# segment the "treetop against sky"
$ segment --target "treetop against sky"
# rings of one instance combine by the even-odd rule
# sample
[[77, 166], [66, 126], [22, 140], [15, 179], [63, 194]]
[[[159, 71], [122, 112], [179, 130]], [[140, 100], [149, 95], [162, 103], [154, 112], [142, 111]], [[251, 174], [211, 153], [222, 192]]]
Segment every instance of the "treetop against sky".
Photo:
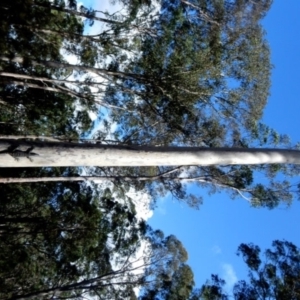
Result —
[[[23, 116], [22, 131], [46, 135], [61, 134], [68, 140], [86, 131], [92, 123], [90, 111], [96, 111], [103, 103], [107, 110], [106, 116], [98, 115], [104, 125], [92, 136], [104, 144], [113, 143], [125, 147], [122, 155], [115, 145], [92, 153], [99, 146], [91, 146], [88, 152], [72, 145], [65, 155], [63, 149], [29, 144], [27, 149], [8, 144], [2, 151], [3, 164], [8, 163], [15, 166], [113, 166], [155, 166], [150, 173], [162, 179], [161, 174], [170, 170], [159, 169], [158, 165], [174, 166], [181, 159], [183, 165], [200, 165], [196, 168], [186, 168], [192, 178], [201, 178], [200, 185], [228, 189], [235, 195], [250, 194], [254, 202], [272, 207], [282, 201], [290, 202], [293, 193], [288, 182], [281, 179], [277, 174], [297, 174], [298, 168], [288, 164], [296, 161], [291, 157], [298, 152], [284, 150], [285, 158], [274, 149], [272, 155], [260, 152], [263, 146], [279, 148], [289, 146], [284, 137], [259, 121], [269, 94], [271, 64], [269, 47], [260, 21], [269, 9], [270, 1], [255, 2], [241, 1], [210, 2], [200, 1], [197, 5], [186, 1], [171, 2], [163, 1], [161, 11], [156, 10], [156, 16], [151, 18], [148, 13], [152, 11], [151, 3], [122, 2], [124, 9], [111, 13], [84, 7], [77, 8], [74, 1], [65, 6], [63, 2], [35, 2], [34, 7], [19, 6], [29, 14], [39, 13], [39, 17], [30, 24], [16, 22], [13, 18], [7, 19], [5, 24], [13, 23], [13, 29], [6, 29], [3, 44], [7, 46], [1, 60], [3, 67], [2, 76], [4, 80], [3, 99], [21, 104], [24, 109], [14, 113], [8, 105], [7, 113]], [[199, 153], [173, 153], [174, 159], [161, 148], [170, 146], [203, 147], [210, 152], [202, 157]], [[181, 199], [186, 198], [187, 185], [171, 184], [161, 181], [162, 187]], [[269, 180], [268, 186], [255, 181], [253, 174], [257, 171], [264, 172]], [[105, 25], [97, 34], [84, 34], [84, 26], [98, 26]], [[65, 61], [64, 55], [71, 55], [77, 58], [77, 63], [71, 64]], [[151, 145], [157, 153], [142, 149], [143, 145]], [[29, 52], [19, 47], [16, 40], [23, 41]], [[51, 45], [43, 55], [38, 55], [51, 40]], [[250, 146], [259, 147], [254, 156]], [[221, 147], [233, 147], [230, 151], [222, 151]], [[104, 80], [95, 81], [90, 73]], [[57, 96], [54, 101], [47, 101], [53, 94]], [[236, 147], [240, 148], [239, 153], [230, 152]], [[272, 165], [251, 166], [255, 163]], [[16, 131], [20, 131], [16, 126], [9, 124]], [[129, 145], [139, 145], [138, 150]], [[30, 116], [31, 123], [27, 121], [26, 115]], [[41, 18], [44, 28], [38, 24]], [[285, 161], [288, 165], [279, 165]]]
[[[14, 231], [19, 236], [14, 240], [6, 239], [5, 253], [9, 253], [18, 244], [22, 250], [18, 259], [34, 257], [51, 252], [45, 262], [57, 276], [69, 276], [67, 285], [58, 287], [70, 296], [74, 288], [86, 283], [78, 281], [85, 269], [90, 286], [103, 281], [111, 270], [106, 238], [100, 231], [83, 248], [89, 260], [97, 259], [97, 265], [71, 265], [66, 261], [79, 261], [82, 246], [72, 248], [66, 239], [68, 232], [56, 239], [56, 233], [92, 225], [85, 218], [86, 214], [92, 214], [105, 232], [112, 234], [121, 256], [125, 261], [139, 235], [145, 237], [145, 224], [136, 223], [136, 230], [129, 235], [125, 234], [126, 221], [135, 222], [135, 212], [127, 193], [131, 190], [146, 192], [159, 207], [150, 223], [170, 234], [175, 233], [187, 246], [197, 285], [200, 277], [209, 278], [200, 269], [217, 273], [226, 272], [228, 284], [233, 286], [240, 276], [232, 265], [233, 259], [226, 251], [234, 252], [238, 244], [248, 238], [263, 248], [269, 246], [270, 240], [285, 237], [297, 239], [293, 232], [297, 226], [295, 204], [289, 212], [284, 213], [278, 209], [267, 213], [262, 209], [254, 212], [249, 206], [273, 208], [292, 202], [298, 195], [297, 177], [300, 172], [295, 160], [287, 159], [299, 154], [280, 129], [278, 120], [288, 122], [282, 109], [277, 120], [262, 118], [267, 102], [280, 95], [291, 96], [284, 83], [285, 78], [278, 80], [276, 71], [271, 75], [271, 62], [279, 66], [280, 74], [291, 73], [290, 68], [298, 66], [296, 56], [281, 55], [282, 48], [293, 45], [293, 50], [300, 48], [292, 25], [287, 25], [288, 33], [284, 44], [279, 29], [274, 36], [265, 34], [264, 27], [270, 32], [278, 25], [278, 18], [289, 23], [297, 10], [297, 2], [288, 5], [275, 3], [269, 12], [271, 1], [163, 1], [159, 3], [119, 1], [126, 8], [113, 13], [105, 12], [91, 2], [80, 8], [71, 0], [66, 7], [63, 1], [4, 1], [0, 6], [3, 23], [0, 28], [0, 99], [2, 107], [0, 129], [2, 134], [43, 136], [38, 140], [1, 140], [0, 159], [4, 176], [40, 177], [77, 176], [81, 169], [69, 168], [90, 165], [89, 175], [112, 178], [114, 193], [102, 191], [103, 201], [116, 212], [110, 216], [104, 213], [104, 208], [96, 209], [91, 201], [93, 191], [75, 183], [52, 183], [39, 190], [41, 205], [29, 189], [7, 190], [7, 199], [15, 199], [17, 207], [27, 207], [23, 201], [30, 203], [25, 216], [18, 214], [18, 221], [9, 225], [8, 219], [2, 219], [6, 233]], [[171, 270], [165, 268], [165, 263], [153, 267], [158, 280], [144, 294], [154, 295], [159, 285], [161, 296], [176, 295], [181, 284], [186, 299], [193, 288], [193, 275], [186, 263], [187, 255], [180, 242], [171, 235], [165, 238], [160, 231], [149, 231], [148, 239], [170, 260]], [[20, 286], [26, 285], [27, 298], [42, 292], [53, 293], [40, 281], [38, 291], [29, 291], [36, 283], [23, 276], [18, 279]], [[19, 224], [26, 227], [34, 246], [37, 242], [40, 252], [33, 248], [23, 249], [23, 233]], [[203, 199], [205, 203], [199, 212], [189, 210], [181, 204], [171, 204], [165, 196], [188, 203], [191, 207], [198, 207]], [[55, 220], [50, 222], [49, 215], [63, 212], [67, 227], [61, 229]], [[105, 272], [92, 279], [101, 264], [94, 255], [101, 248], [104, 259]], [[72, 199], [69, 189], [77, 195], [78, 207], [67, 205]], [[113, 196], [128, 199], [128, 208], [117, 203]], [[90, 116], [99, 112], [101, 106], [105, 106], [105, 114], [98, 114], [97, 123]], [[7, 200], [6, 209], [16, 221], [14, 209]], [[80, 137], [92, 133], [91, 141], [85, 145]], [[46, 136], [60, 138], [60, 143], [46, 142]], [[78, 240], [82, 245], [88, 242], [78, 230]], [[227, 195], [244, 200], [227, 203]], [[44, 208], [38, 218], [34, 212], [36, 206]], [[142, 284], [145, 277], [135, 277], [135, 285]], [[108, 286], [107, 297], [119, 291]], [[121, 292], [133, 296], [131, 285]], [[37, 224], [47, 224], [44, 231], [39, 231]], [[200, 151], [187, 155], [187, 149], [200, 149]], [[167, 276], [172, 276], [174, 284], [168, 285]], [[296, 74], [288, 77], [290, 82], [297, 79]], [[271, 98], [269, 94], [271, 78], [273, 84]], [[263, 148], [274, 148], [267, 155]], [[55, 252], [54, 241], [62, 253]], [[226, 191], [215, 197], [210, 193]], [[282, 14], [284, 10], [289, 19], [283, 19]], [[277, 112], [271, 108], [270, 115], [275, 116]], [[287, 72], [283, 67], [284, 63], [290, 67]], [[102, 124], [95, 133], [95, 124]], [[200, 152], [207, 152], [200, 161]], [[66, 56], [73, 57], [70, 63]], [[76, 223], [77, 216], [82, 223]]]

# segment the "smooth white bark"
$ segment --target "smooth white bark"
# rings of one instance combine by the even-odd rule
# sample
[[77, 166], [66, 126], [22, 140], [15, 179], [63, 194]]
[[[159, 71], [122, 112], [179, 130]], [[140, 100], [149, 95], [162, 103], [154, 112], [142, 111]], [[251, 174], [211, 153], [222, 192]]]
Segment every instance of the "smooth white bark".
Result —
[[[244, 165], [267, 164], [275, 163], [280, 164], [300, 164], [300, 151], [284, 149], [218, 148], [184, 147], [164, 147], [142, 146], [123, 146], [75, 143], [47, 142], [6, 140], [0, 140], [0, 167], [32, 167], [75, 166], [155, 166], [162, 165], [166, 166], [179, 165]], [[1, 153], [1, 151], [5, 151], [9, 146], [16, 143], [20, 146], [16, 149], [25, 150], [31, 146], [35, 146], [33, 152], [39, 155], [33, 156], [31, 162], [27, 157], [22, 157], [17, 160], [7, 153]]]

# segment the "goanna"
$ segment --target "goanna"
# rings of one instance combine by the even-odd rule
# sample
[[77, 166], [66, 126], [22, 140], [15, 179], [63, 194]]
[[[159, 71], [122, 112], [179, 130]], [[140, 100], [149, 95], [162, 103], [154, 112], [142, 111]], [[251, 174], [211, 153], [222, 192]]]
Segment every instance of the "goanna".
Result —
[[6, 150], [0, 151], [0, 155], [3, 154], [7, 154], [11, 155], [14, 159], [18, 161], [19, 159], [20, 158], [25, 157], [32, 161], [32, 156], [38, 156], [38, 154], [31, 151], [35, 148], [33, 146], [28, 148], [27, 150], [22, 150], [16, 149], [19, 147], [15, 145], [14, 145], [9, 147]]

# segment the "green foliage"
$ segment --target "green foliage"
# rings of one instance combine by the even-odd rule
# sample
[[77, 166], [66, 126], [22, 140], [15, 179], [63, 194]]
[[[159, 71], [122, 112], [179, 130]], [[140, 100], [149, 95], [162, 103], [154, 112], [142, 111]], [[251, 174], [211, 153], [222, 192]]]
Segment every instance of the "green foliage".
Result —
[[[105, 141], [108, 135], [115, 143], [168, 146], [243, 147], [273, 145], [288, 145], [289, 141], [267, 126], [259, 123], [269, 92], [271, 66], [269, 48], [260, 22], [271, 5], [271, 0], [232, 0], [161, 1], [161, 11], [155, 14], [154, 1], [120, 0], [127, 12], [112, 14], [78, 6], [76, 1], [50, 0], [3, 0], [0, 5], [0, 105], [0, 133], [47, 136], [62, 136], [76, 139], [92, 127], [90, 112], [97, 111], [99, 103], [107, 108], [108, 116], [98, 137]], [[292, 201], [291, 184], [277, 177], [280, 172], [290, 177], [300, 172], [296, 166], [254, 166], [210, 166], [131, 168], [94, 168], [95, 174], [114, 176], [114, 186], [102, 191], [99, 187], [72, 183], [54, 184], [1, 185], [0, 222], [0, 299], [30, 298], [35, 299], [81, 299], [86, 296], [102, 299], [137, 299], [132, 288], [141, 288], [140, 299], [192, 299], [228, 299], [223, 289], [225, 282], [216, 276], [199, 290], [193, 290], [194, 283], [192, 269], [186, 264], [187, 252], [175, 236], [164, 237], [162, 231], [154, 231], [136, 217], [136, 212], [132, 199], [126, 194], [131, 190], [148, 192], [154, 200], [168, 193], [196, 208], [202, 202], [201, 196], [189, 195], [186, 183], [178, 179], [196, 180], [196, 184], [213, 192], [222, 188], [231, 191], [232, 196], [243, 195], [253, 206], [273, 208], [283, 201], [288, 204]], [[274, 241], [275, 250], [266, 252], [267, 263], [263, 264], [259, 256], [260, 250], [257, 246], [242, 244], [239, 249], [250, 270], [250, 282], [242, 281], [235, 286], [233, 293], [236, 299], [257, 299], [269, 296], [278, 299], [300, 299], [297, 281], [299, 277], [299, 249], [291, 243]], [[0, 169], [1, 176], [40, 176], [75, 175], [79, 170], [67, 168], [39, 169]], [[106, 29], [92, 35], [84, 32], [85, 24], [91, 26], [100, 21]], [[254, 173], [264, 171], [270, 181], [269, 185], [256, 182]], [[133, 176], [144, 176], [147, 180], [123, 183], [120, 178], [129, 174]], [[78, 60], [74, 65], [66, 63], [65, 55], [71, 55]], [[144, 245], [142, 258], [135, 257], [136, 252]], [[141, 269], [135, 267], [133, 260], [142, 261]], [[112, 134], [111, 126], [115, 121], [118, 127]]]
[[[153, 230], [142, 221], [138, 220], [133, 206], [129, 202], [113, 199], [111, 190], [107, 188], [103, 191], [95, 186], [80, 185], [76, 183], [51, 184], [1, 185], [0, 222], [1, 233], [0, 252], [0, 299], [22, 298], [39, 299], [47, 299], [52, 295], [61, 298], [71, 298], [80, 299], [88, 295], [101, 299], [135, 299], [133, 287], [143, 288], [147, 291], [153, 288], [162, 295], [175, 295], [180, 292], [183, 300], [193, 286], [193, 275], [191, 269], [186, 265], [187, 253], [180, 241], [174, 236], [164, 237], [162, 232]], [[145, 247], [139, 255], [135, 252], [141, 247]], [[73, 170], [64, 170], [65, 174], [73, 172]]]
[[[61, 61], [64, 59], [60, 53], [64, 44], [72, 42], [75, 35], [83, 32], [83, 24], [77, 17], [61, 12], [49, 10], [50, 1], [37, 1], [37, 6], [34, 1], [6, 1], [0, 5], [0, 15], [2, 22], [0, 42], [1, 56], [9, 58], [22, 57], [23, 64], [1, 60], [0, 67], [2, 73], [0, 79], [0, 97], [3, 108], [0, 115], [2, 127], [2, 134], [15, 134], [60, 135], [69, 136], [74, 138], [91, 127], [92, 123], [87, 111], [76, 112], [76, 99], [64, 85], [58, 88], [50, 79], [71, 75], [62, 70], [50, 70], [33, 64], [32, 61], [50, 60]], [[90, 110], [94, 108], [92, 104], [86, 102], [84, 107]], [[63, 34], [56, 34], [61, 30], [70, 35], [67, 40]], [[83, 59], [88, 61], [87, 53], [83, 53]], [[49, 81], [44, 82], [38, 78], [49, 79]]]
[[[3, 18], [0, 45], [2, 50], [0, 84], [0, 100], [3, 107], [0, 116], [0, 129], [3, 134], [19, 134], [56, 135], [77, 139], [79, 135], [90, 131], [92, 124], [90, 112], [98, 110], [98, 103], [106, 107], [107, 118], [102, 123], [101, 131], [94, 136], [105, 141], [109, 135], [113, 143], [167, 146], [238, 147], [246, 148], [252, 146], [288, 146], [288, 141], [273, 130], [259, 122], [269, 93], [271, 66], [269, 48], [260, 22], [271, 5], [271, 0], [239, 1], [161, 1], [161, 11], [155, 14], [153, 3], [146, 1], [119, 1], [125, 5], [125, 13], [111, 14], [77, 6], [76, 2], [27, 0], [13, 2], [5, 1], [0, 6], [0, 13]], [[252, 206], [273, 208], [282, 202], [289, 204], [292, 198], [291, 186], [277, 175], [281, 173], [288, 176], [298, 174], [296, 166], [275, 166], [235, 167], [222, 166], [214, 167], [192, 167], [184, 169], [189, 179], [199, 178], [198, 185], [214, 192], [223, 188], [231, 192], [232, 197], [241, 196], [249, 201]], [[202, 201], [201, 196], [189, 194], [186, 183], [176, 180], [184, 171], [173, 172], [171, 167], [105, 170], [100, 170], [99, 175], [110, 173], [141, 176], [156, 176], [157, 182], [119, 183], [119, 189], [127, 190], [131, 187], [139, 189], [146, 188], [154, 200], [169, 193], [175, 198], [197, 208]], [[84, 22], [79, 18], [85, 18], [89, 24], [96, 22], [105, 25], [105, 29], [94, 35], [84, 33]], [[265, 172], [270, 184], [255, 181], [255, 172]], [[77, 64], [67, 64], [63, 55], [73, 55], [77, 60]], [[167, 172], [172, 172], [171, 177], [161, 178]], [[13, 13], [18, 5], [17, 16]], [[111, 132], [117, 123], [117, 128]]]
[[[264, 254], [264, 258], [260, 256], [260, 248], [252, 244], [241, 244], [238, 249], [238, 255], [242, 256], [249, 270], [248, 281], [241, 280], [236, 283], [232, 291], [233, 299], [247, 300], [262, 299], [300, 299], [299, 279], [300, 273], [300, 256], [299, 258], [300, 249], [291, 242], [275, 240], [272, 244], [273, 249], [267, 249]], [[208, 282], [199, 290], [195, 299], [216, 300], [231, 299], [223, 289], [225, 281], [213, 274], [212, 281]]]
[[[183, 300], [188, 299], [194, 285], [193, 277], [193, 273], [190, 267], [186, 264], [187, 258], [187, 253], [180, 241], [174, 236], [170, 236], [165, 239], [161, 231], [151, 232], [151, 241], [153, 252], [157, 252], [164, 259], [159, 259], [158, 255], [153, 255], [154, 265], [155, 270], [151, 267], [146, 270], [146, 283], [141, 293], [140, 300], [152, 299], [154, 300], [158, 299]], [[156, 274], [156, 280], [153, 280], [153, 274]]]
[[[162, 11], [160, 17], [152, 22], [154, 33], [146, 36], [142, 46], [142, 55], [138, 55], [134, 61], [128, 65], [127, 72], [132, 76], [124, 76], [122, 85], [113, 82], [106, 99], [113, 105], [131, 107], [129, 111], [112, 113], [117, 120], [122, 116], [120, 130], [123, 136], [135, 132], [134, 140], [141, 144], [186, 145], [197, 145], [204, 143], [208, 146], [230, 144], [230, 135], [234, 132], [239, 135], [245, 135], [256, 123], [260, 117], [268, 96], [270, 71], [271, 67], [268, 46], [264, 38], [264, 33], [259, 22], [261, 17], [268, 8], [268, 1], [263, 1], [264, 5], [241, 2], [223, 1], [202, 1], [190, 5], [184, 1], [172, 2], [162, 1]], [[220, 129], [213, 132], [206, 124], [212, 124]], [[206, 135], [211, 135], [211, 142], [207, 142]]]
[[[61, 282], [61, 287], [75, 283], [83, 278], [87, 280], [94, 276], [103, 276], [112, 270], [109, 258], [112, 254], [107, 246], [107, 241], [109, 234], [115, 227], [110, 221], [110, 214], [114, 215], [113, 211], [106, 211], [104, 202], [99, 208], [99, 203], [92, 190], [87, 187], [81, 187], [76, 184], [62, 185], [35, 185], [18, 186], [11, 190], [10, 187], [2, 187], [1, 216], [1, 263], [5, 265], [1, 269], [1, 293], [3, 299], [8, 299], [13, 295], [25, 295], [29, 293], [40, 293], [44, 290], [51, 292], [51, 288]], [[130, 243], [127, 239], [123, 236], [124, 243]], [[65, 296], [69, 295], [73, 292], [67, 292]], [[119, 221], [118, 226], [123, 226]], [[116, 212], [119, 216], [121, 211]]]
[[[124, 65], [119, 63], [121, 55], [115, 57], [110, 66], [116, 76], [112, 77], [110, 84], [106, 91], [105, 101], [110, 105], [123, 108], [121, 110], [111, 110], [111, 122], [119, 124], [113, 136], [119, 143], [130, 144], [167, 146], [237, 147], [244, 148], [259, 146], [287, 146], [286, 141], [275, 131], [259, 122], [269, 94], [271, 65], [269, 47], [260, 22], [270, 7], [272, 1], [216, 1], [202, 0], [197, 2], [177, 1], [161, 1], [162, 8], [159, 17], [152, 19], [151, 27], [142, 38], [141, 51]], [[275, 166], [234, 167], [225, 166], [207, 167], [193, 167], [184, 169], [188, 179], [199, 178], [199, 186], [208, 188], [211, 193], [223, 188], [231, 192], [232, 197], [241, 196], [250, 202], [252, 206], [274, 208], [282, 202], [289, 204], [293, 196], [293, 192], [278, 174], [295, 174], [296, 168], [290, 167]], [[160, 178], [154, 183], [139, 184], [145, 186], [154, 199], [169, 193], [176, 199], [185, 201], [194, 207], [198, 207], [203, 198], [188, 194], [186, 184], [175, 180], [183, 173], [176, 172], [164, 179], [159, 175], [171, 171], [171, 167], [161, 167], [151, 171], [153, 175]], [[255, 172], [264, 172], [270, 184], [255, 181]], [[138, 168], [139, 176], [146, 176], [148, 172]]]

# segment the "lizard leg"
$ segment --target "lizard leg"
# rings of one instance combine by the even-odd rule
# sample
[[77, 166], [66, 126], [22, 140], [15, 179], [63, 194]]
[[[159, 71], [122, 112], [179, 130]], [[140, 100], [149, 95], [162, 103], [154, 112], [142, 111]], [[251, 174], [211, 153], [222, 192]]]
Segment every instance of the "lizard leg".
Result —
[[24, 152], [29, 153], [35, 148], [32, 146], [30, 147]]
[[19, 158], [15, 156], [17, 155], [15, 155], [14, 156], [14, 152], [8, 154], [10, 155], [17, 161], [19, 161]]

